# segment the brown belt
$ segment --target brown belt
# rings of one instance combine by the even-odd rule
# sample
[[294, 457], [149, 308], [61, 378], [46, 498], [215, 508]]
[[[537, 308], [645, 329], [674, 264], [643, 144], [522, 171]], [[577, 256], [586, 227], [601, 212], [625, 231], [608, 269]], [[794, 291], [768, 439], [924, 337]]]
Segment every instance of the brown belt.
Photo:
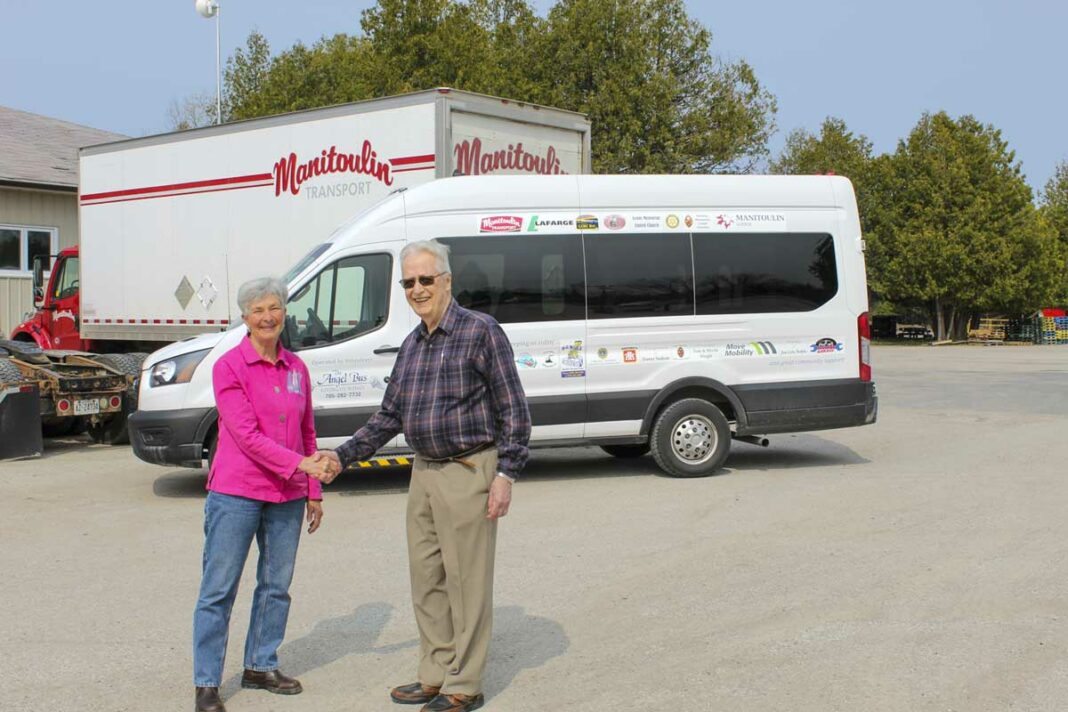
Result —
[[454, 462], [462, 465], [476, 472], [477, 467], [473, 461], [469, 457], [496, 446], [493, 442], [480, 445], [470, 449], [457, 455], [441, 458], [431, 458], [420, 455], [423, 460], [430, 463], [445, 463]]

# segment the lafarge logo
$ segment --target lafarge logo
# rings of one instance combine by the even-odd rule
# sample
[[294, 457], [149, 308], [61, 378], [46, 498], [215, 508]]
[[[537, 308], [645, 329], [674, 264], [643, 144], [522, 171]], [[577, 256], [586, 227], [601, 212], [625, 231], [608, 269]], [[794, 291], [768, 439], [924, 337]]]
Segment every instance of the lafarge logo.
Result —
[[320, 155], [312, 159], [298, 162], [298, 155], [294, 152], [280, 158], [275, 164], [273, 170], [275, 193], [276, 198], [286, 191], [297, 196], [306, 180], [319, 176], [338, 173], [355, 173], [369, 176], [388, 186], [393, 184], [390, 164], [386, 161], [379, 161], [377, 153], [369, 140], [364, 140], [359, 153], [346, 153], [338, 151], [336, 145], [321, 150]]
[[539, 215], [534, 215], [529, 220], [527, 232], [537, 232], [543, 228], [566, 229], [574, 228], [576, 222], [572, 219], [539, 218]]

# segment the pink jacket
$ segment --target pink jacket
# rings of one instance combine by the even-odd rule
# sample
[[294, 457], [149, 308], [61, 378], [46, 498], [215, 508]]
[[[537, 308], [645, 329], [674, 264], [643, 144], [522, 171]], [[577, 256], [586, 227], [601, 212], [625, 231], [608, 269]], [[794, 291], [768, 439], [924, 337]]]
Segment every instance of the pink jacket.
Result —
[[321, 499], [321, 483], [297, 469], [304, 456], [315, 453], [316, 444], [309, 373], [304, 363], [296, 356], [279, 345], [277, 364], [272, 364], [258, 356], [248, 336], [218, 360], [213, 369], [213, 385], [219, 416], [219, 438], [207, 485], [207, 490], [263, 501], [278, 503], [305, 497], [314, 500]]

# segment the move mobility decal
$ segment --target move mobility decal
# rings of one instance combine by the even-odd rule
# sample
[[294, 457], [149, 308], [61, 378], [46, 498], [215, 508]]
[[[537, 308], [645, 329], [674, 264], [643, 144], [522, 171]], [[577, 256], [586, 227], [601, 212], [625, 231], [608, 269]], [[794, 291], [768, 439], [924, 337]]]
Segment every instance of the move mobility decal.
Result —
[[480, 224], [480, 232], [490, 232], [494, 233], [507, 232], [517, 232], [521, 230], [523, 218], [517, 216], [500, 215], [482, 218]]
[[822, 338], [810, 346], [810, 351], [814, 353], [835, 353], [843, 350], [843, 344], [840, 343], [831, 338]]
[[759, 342], [751, 342], [750, 344], [758, 355], [769, 355], [778, 353], [773, 343], [769, 341], [761, 341]]

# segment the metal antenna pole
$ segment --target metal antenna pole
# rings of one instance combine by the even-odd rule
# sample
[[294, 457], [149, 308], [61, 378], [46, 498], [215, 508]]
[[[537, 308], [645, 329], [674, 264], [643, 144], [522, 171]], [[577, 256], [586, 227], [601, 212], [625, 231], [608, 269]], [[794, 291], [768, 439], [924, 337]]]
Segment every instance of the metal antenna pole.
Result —
[[216, 9], [216, 53], [217, 75], [217, 124], [221, 124], [221, 77], [220, 32], [220, 14], [219, 5], [216, 1], [215, 5]]

